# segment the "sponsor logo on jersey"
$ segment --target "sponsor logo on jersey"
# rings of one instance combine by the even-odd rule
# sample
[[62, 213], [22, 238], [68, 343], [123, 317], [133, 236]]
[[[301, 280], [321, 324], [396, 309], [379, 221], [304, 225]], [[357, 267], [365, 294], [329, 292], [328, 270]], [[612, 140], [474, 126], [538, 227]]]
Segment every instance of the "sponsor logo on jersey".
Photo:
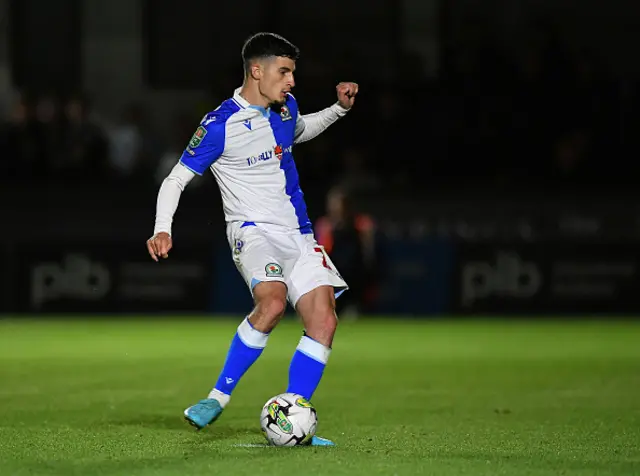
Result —
[[284, 152], [285, 153], [291, 153], [292, 151], [292, 146], [284, 147], [283, 148], [281, 144], [279, 144], [274, 147], [274, 152], [278, 160], [282, 160]]
[[271, 159], [273, 156], [273, 150], [268, 150], [258, 155], [249, 157], [246, 159], [247, 161], [248, 166], [252, 166], [260, 162], [266, 161]]
[[281, 162], [283, 155], [283, 150], [281, 146], [282, 145], [277, 145], [274, 149], [276, 156]]

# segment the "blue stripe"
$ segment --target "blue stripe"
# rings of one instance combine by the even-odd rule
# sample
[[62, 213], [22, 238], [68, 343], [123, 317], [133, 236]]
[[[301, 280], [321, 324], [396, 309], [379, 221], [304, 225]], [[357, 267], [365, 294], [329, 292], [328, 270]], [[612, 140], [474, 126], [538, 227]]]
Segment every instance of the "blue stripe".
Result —
[[313, 233], [311, 221], [308, 219], [307, 210], [302, 191], [299, 184], [299, 177], [292, 152], [293, 141], [298, 110], [295, 100], [289, 95], [287, 102], [292, 118], [283, 122], [281, 118], [280, 114], [274, 113], [270, 114], [269, 120], [277, 144], [283, 148], [283, 156], [279, 167], [284, 171], [285, 179], [285, 190], [296, 213], [299, 229], [302, 234], [309, 234]]
[[263, 107], [255, 105], [251, 105], [248, 107], [259, 111], [263, 117], [268, 119], [270, 116], [270, 109], [266, 109]]
[[241, 226], [241, 228], [252, 226], [256, 226], [256, 223], [251, 221], [245, 221]]
[[217, 109], [209, 113], [201, 120], [200, 125], [206, 129], [207, 133], [202, 139], [200, 144], [193, 148], [189, 146], [184, 150], [180, 158], [182, 165], [198, 175], [202, 175], [220, 156], [224, 150], [226, 137], [226, 122], [230, 116], [239, 111], [240, 106], [232, 99], [228, 99], [221, 104]]

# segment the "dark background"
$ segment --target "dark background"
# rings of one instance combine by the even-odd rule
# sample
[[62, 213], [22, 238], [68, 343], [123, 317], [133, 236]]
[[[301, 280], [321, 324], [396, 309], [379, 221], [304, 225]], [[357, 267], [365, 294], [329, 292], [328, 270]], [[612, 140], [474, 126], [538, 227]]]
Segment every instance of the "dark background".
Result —
[[639, 313], [638, 287], [640, 108], [640, 4], [631, 0], [375, 0], [362, 4], [335, 1], [297, 2], [282, 0], [232, 2], [148, 0], [19, 0], [0, 4], [0, 313], [244, 313], [250, 305], [249, 295], [233, 265], [225, 239], [220, 197], [211, 174], [195, 180], [183, 195], [174, 226], [175, 249], [170, 260], [158, 265], [150, 261], [143, 244], [152, 232], [157, 188], [180, 154], [202, 116], [230, 95], [242, 82], [240, 51], [244, 38], [260, 30], [277, 31], [302, 48], [294, 92], [305, 114], [331, 105], [338, 81], [357, 81], [361, 88], [353, 111], [321, 136], [296, 148], [295, 155], [312, 220], [324, 214], [326, 193], [340, 183], [353, 189], [359, 210], [375, 219], [379, 246], [379, 295], [369, 312], [390, 315], [534, 314], [543, 316]]

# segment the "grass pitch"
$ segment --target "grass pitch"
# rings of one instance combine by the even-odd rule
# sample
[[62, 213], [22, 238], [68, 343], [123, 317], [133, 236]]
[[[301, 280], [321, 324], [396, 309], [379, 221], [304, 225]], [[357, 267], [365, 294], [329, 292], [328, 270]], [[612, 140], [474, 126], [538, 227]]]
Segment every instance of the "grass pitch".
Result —
[[285, 389], [289, 362], [301, 333], [297, 322], [285, 321], [275, 330], [263, 355], [239, 385], [225, 414], [212, 426], [198, 433], [182, 420], [182, 410], [207, 394], [217, 377], [237, 322], [214, 319], [108, 320], [89, 317], [83, 321], [0, 319], [0, 475], [127, 475], [343, 475], [627, 475], [640, 474], [640, 325], [629, 322], [436, 321], [363, 320], [342, 324], [322, 383], [313, 400], [319, 415], [319, 435], [333, 439], [339, 446], [332, 448], [285, 448], [251, 447], [264, 443], [259, 427], [259, 412], [265, 400]]

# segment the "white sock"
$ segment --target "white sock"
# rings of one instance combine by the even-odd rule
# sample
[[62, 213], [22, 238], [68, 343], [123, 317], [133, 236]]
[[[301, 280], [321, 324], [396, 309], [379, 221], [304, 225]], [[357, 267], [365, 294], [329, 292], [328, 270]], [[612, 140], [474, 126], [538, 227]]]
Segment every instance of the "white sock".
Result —
[[214, 388], [215, 389], [212, 389], [208, 396], [208, 398], [217, 400], [220, 404], [223, 409], [229, 402], [230, 400], [230, 395], [228, 395]]

